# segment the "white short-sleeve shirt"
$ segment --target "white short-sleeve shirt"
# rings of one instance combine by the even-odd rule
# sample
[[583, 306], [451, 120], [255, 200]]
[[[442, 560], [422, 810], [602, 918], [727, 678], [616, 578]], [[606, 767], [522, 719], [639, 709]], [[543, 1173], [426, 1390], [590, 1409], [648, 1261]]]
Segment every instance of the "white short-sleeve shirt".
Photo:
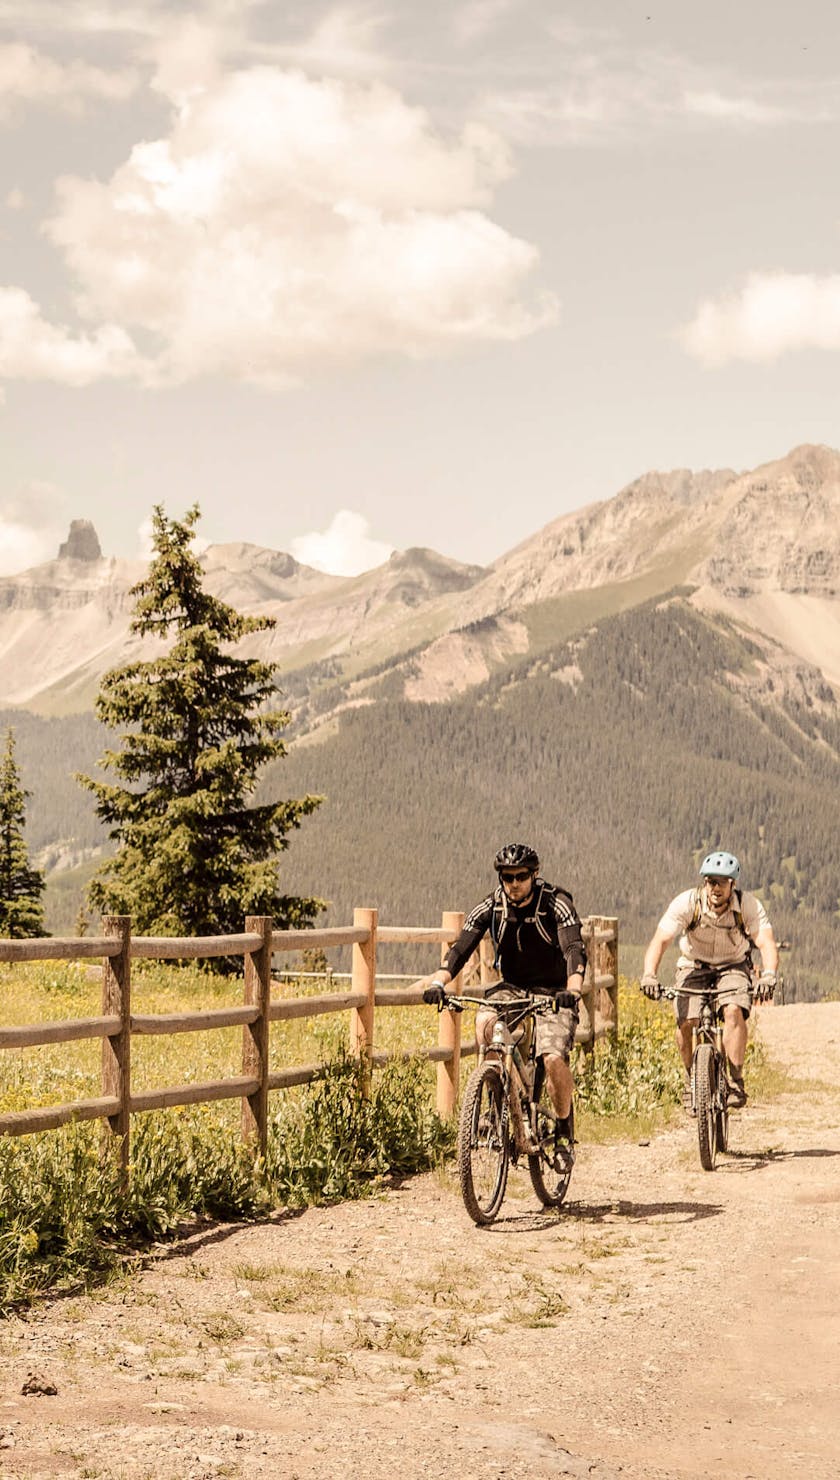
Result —
[[700, 961], [719, 966], [743, 961], [749, 953], [751, 944], [761, 929], [769, 924], [767, 913], [755, 895], [745, 891], [741, 894], [740, 909], [745, 929], [750, 937], [748, 942], [736, 921], [734, 910], [730, 907], [719, 917], [708, 907], [705, 890], [700, 891], [701, 914], [697, 925], [689, 932], [688, 928], [694, 916], [696, 891], [690, 888], [674, 898], [659, 922], [659, 930], [671, 939], [679, 935], [680, 967]]

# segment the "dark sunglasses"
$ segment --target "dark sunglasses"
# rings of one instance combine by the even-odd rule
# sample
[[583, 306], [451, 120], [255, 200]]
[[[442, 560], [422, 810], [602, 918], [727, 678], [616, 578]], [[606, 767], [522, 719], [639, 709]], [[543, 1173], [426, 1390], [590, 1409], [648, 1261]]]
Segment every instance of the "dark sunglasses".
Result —
[[526, 870], [514, 872], [500, 872], [501, 881], [505, 883], [522, 882], [532, 877], [531, 871]]

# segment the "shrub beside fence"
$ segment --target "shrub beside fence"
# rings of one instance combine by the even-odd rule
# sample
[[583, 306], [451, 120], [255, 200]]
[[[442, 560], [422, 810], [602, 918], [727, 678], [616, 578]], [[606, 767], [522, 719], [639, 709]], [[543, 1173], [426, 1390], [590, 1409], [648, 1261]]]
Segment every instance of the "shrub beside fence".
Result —
[[[100, 937], [0, 940], [0, 962], [102, 959], [103, 969], [101, 1016], [0, 1028], [0, 1050], [99, 1038], [102, 1042], [101, 1095], [90, 1099], [0, 1114], [0, 1135], [26, 1135], [81, 1120], [102, 1119], [119, 1142], [123, 1166], [129, 1166], [131, 1114], [152, 1110], [236, 1098], [242, 1100], [242, 1137], [261, 1151], [266, 1146], [269, 1092], [311, 1082], [329, 1073], [326, 1064], [301, 1065], [270, 1071], [270, 1022], [350, 1011], [350, 1051], [364, 1062], [369, 1073], [395, 1056], [417, 1053], [437, 1064], [437, 1112], [452, 1116], [457, 1104], [460, 1061], [476, 1051], [474, 1041], [461, 1042], [461, 1015], [447, 1010], [440, 1014], [437, 1047], [401, 1050], [399, 1054], [376, 1051], [375, 1010], [420, 1004], [427, 976], [404, 987], [382, 986], [377, 961], [381, 944], [439, 944], [442, 957], [463, 926], [463, 912], [445, 912], [440, 927], [380, 926], [376, 909], [356, 908], [352, 927], [275, 931], [270, 917], [247, 917], [243, 934], [207, 937], [133, 937], [129, 916], [105, 916]], [[242, 1005], [173, 1014], [135, 1014], [131, 1003], [131, 960], [204, 959], [225, 956], [244, 957], [244, 989]], [[241, 1075], [150, 1090], [134, 1090], [131, 1075], [132, 1039], [137, 1035], [170, 1035], [243, 1025]], [[582, 925], [589, 952], [577, 1041], [590, 1050], [597, 1038], [617, 1030], [618, 976], [618, 920], [591, 916]], [[272, 996], [272, 958], [277, 953], [352, 945], [349, 990], [295, 998]], [[468, 964], [452, 990], [467, 981], [471, 995], [481, 995], [496, 977], [486, 948]]]

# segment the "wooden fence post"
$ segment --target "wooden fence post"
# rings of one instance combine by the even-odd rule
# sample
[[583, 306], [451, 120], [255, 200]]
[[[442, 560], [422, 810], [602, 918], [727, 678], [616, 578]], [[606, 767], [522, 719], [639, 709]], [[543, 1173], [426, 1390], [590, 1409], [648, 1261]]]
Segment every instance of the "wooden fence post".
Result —
[[118, 955], [104, 958], [102, 990], [102, 1016], [118, 1016], [121, 1026], [115, 1035], [102, 1038], [102, 1094], [106, 1097], [117, 1097], [120, 1107], [114, 1115], [107, 1117], [110, 1135], [120, 1137], [118, 1155], [124, 1178], [128, 1173], [130, 1154], [131, 1038], [131, 920], [130, 916], [106, 915], [102, 920], [103, 936], [119, 938], [122, 946]]
[[613, 931], [613, 939], [594, 943], [593, 956], [596, 977], [608, 976], [612, 978], [612, 986], [597, 988], [595, 994], [595, 1029], [598, 1037], [605, 1033], [616, 1036], [618, 1024], [618, 919], [611, 917], [597, 917], [593, 923], [596, 930]]
[[579, 1019], [575, 1037], [578, 1044], [582, 1045], [588, 1054], [593, 1050], [595, 1038], [595, 1005], [596, 993], [594, 985], [595, 977], [595, 946], [591, 936], [596, 926], [595, 917], [588, 917], [582, 922], [583, 928], [582, 932], [587, 954], [587, 962], [579, 1008]]
[[261, 944], [256, 951], [244, 953], [244, 1003], [258, 1006], [259, 1014], [253, 1023], [243, 1026], [242, 1075], [259, 1081], [256, 1091], [242, 1100], [241, 1132], [242, 1140], [253, 1143], [260, 1154], [265, 1154], [267, 1142], [268, 1116], [269, 1033], [270, 1024], [271, 966], [273, 918], [250, 916], [245, 920], [245, 933], [261, 935]]
[[362, 1059], [364, 1084], [369, 1090], [371, 1057], [373, 1052], [376, 978], [378, 910], [374, 908], [355, 907], [353, 921], [354, 928], [363, 928], [369, 931], [368, 940], [352, 945], [352, 976], [351, 989], [354, 994], [364, 994], [366, 999], [363, 1006], [351, 1008], [350, 1029], [350, 1051], [353, 1056]]
[[[445, 1008], [439, 1015], [438, 1047], [447, 1050], [448, 1058], [437, 1065], [437, 1112], [442, 1117], [451, 1117], [456, 1111], [460, 1078], [461, 1038], [461, 1014]], [[446, 932], [450, 942], [455, 940], [461, 932], [464, 922], [464, 911], [447, 911], [442, 914], [442, 929]], [[460, 974], [450, 984], [450, 991], [459, 992], [461, 979]], [[441, 952], [441, 962], [445, 960], [448, 948], [443, 944]]]

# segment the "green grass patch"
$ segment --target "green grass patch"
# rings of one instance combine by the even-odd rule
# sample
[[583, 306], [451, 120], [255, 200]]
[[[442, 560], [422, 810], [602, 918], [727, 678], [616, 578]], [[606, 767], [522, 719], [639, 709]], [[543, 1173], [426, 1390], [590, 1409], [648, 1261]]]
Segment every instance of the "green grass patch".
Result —
[[[84, 1287], [118, 1270], [152, 1241], [169, 1238], [190, 1219], [256, 1219], [279, 1207], [294, 1208], [368, 1195], [404, 1175], [438, 1166], [454, 1151], [455, 1127], [434, 1113], [434, 1068], [418, 1058], [398, 1058], [374, 1074], [370, 1096], [364, 1095], [359, 1067], [347, 1054], [347, 1013], [272, 1025], [272, 1068], [311, 1062], [330, 1063], [328, 1079], [272, 1096], [267, 1154], [258, 1163], [240, 1142], [238, 1101], [135, 1116], [133, 1121], [130, 1177], [126, 1186], [98, 1125], [90, 1123], [18, 1139], [0, 1137], [0, 1313], [53, 1289]], [[635, 983], [622, 978], [619, 993], [619, 1033], [598, 1043], [592, 1055], [577, 1052], [575, 1067], [579, 1138], [583, 1141], [637, 1139], [667, 1124], [677, 1112], [683, 1086], [670, 1009], [644, 1000]], [[100, 1093], [98, 1041], [0, 1052], [0, 1109], [20, 1109], [92, 1096]], [[82, 963], [0, 966], [0, 1022], [18, 1024], [91, 1016], [99, 1012], [100, 985]], [[135, 1090], [239, 1074], [241, 1067], [241, 1030], [134, 1039], [132, 1073]], [[144, 962], [134, 971], [132, 991], [135, 1012], [162, 1013], [220, 1006], [241, 1000], [241, 981]], [[438, 1015], [426, 1007], [377, 1009], [376, 1048], [398, 1050], [431, 1046], [437, 1039]], [[764, 1100], [796, 1086], [771, 1062], [760, 1040], [750, 1043], [748, 1066], [751, 1094]], [[280, 995], [303, 995], [320, 989], [308, 982], [284, 985]], [[464, 1042], [473, 1034], [472, 1016], [462, 1018]], [[462, 1062], [462, 1083], [476, 1062]], [[555, 1315], [539, 1308], [538, 1319]]]

